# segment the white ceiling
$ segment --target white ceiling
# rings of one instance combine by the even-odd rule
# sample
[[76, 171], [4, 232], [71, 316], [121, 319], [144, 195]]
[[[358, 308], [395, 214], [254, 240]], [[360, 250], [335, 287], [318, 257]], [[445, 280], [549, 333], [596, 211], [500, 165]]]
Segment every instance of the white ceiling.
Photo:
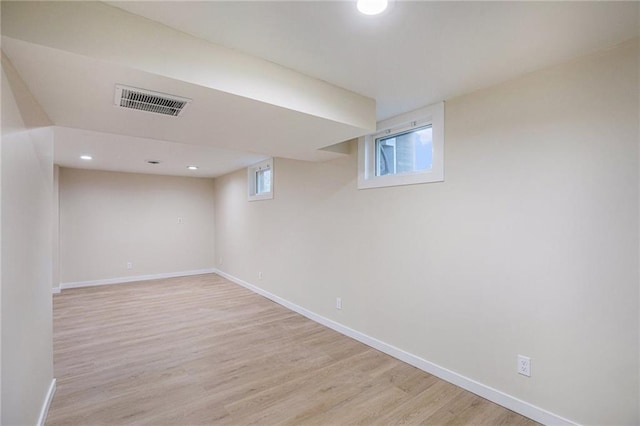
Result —
[[[171, 151], [185, 150], [185, 157], [194, 157], [195, 153], [210, 153], [196, 162], [200, 176], [213, 177], [261, 161], [271, 155], [306, 160], [318, 160], [335, 158], [337, 154], [318, 149], [350, 139], [354, 135], [338, 123], [215, 90], [209, 90], [200, 86], [142, 71], [118, 64], [100, 61], [90, 58], [15, 39], [3, 37], [2, 48], [54, 124], [65, 128], [82, 129], [103, 133], [102, 137], [91, 140], [94, 145], [100, 140], [105, 147], [110, 147], [118, 153], [107, 157], [119, 160], [111, 164], [104, 155], [90, 164], [83, 162], [70, 163], [79, 141], [65, 132], [56, 137], [55, 160], [57, 164], [70, 167], [75, 166], [143, 172], [160, 171], [161, 167], [149, 168], [143, 157], [136, 155], [134, 161], [120, 162], [124, 152], [134, 155], [139, 150], [133, 146], [142, 139], [178, 143]], [[193, 100], [180, 117], [171, 117], [116, 107], [114, 103], [115, 85], [119, 83], [179, 95]], [[160, 152], [155, 157], [167, 162], [177, 163], [177, 157], [168, 158], [162, 155], [161, 147], [165, 144], [158, 144]], [[148, 150], [146, 144], [139, 149]], [[103, 154], [108, 150], [99, 148]], [[177, 167], [172, 174], [182, 169]], [[182, 170], [183, 174], [193, 174]]]
[[[17, 20], [5, 11], [8, 2], [2, 1], [3, 49], [56, 127], [56, 162], [65, 166], [148, 173], [212, 177], [249, 165], [271, 155], [319, 161], [340, 155], [317, 149], [367, 132], [360, 112], [366, 110], [366, 98], [375, 99], [378, 120], [469, 92], [620, 43], [638, 35], [638, 2], [421, 2], [395, 1], [390, 10], [376, 18], [358, 14], [354, 1], [130, 2], [108, 2], [120, 9], [104, 8], [110, 25], [121, 20], [123, 26], [134, 23], [151, 47], [157, 41], [157, 50], [144, 52], [156, 61], [154, 67], [144, 67], [123, 56], [134, 51], [135, 39], [99, 56], [91, 46], [95, 28], [87, 28], [85, 32], [56, 30], [55, 37], [39, 34], [41, 25], [12, 25]], [[289, 80], [290, 88], [313, 102], [315, 94], [326, 95], [325, 111], [339, 110], [335, 118], [268, 101], [243, 93], [220, 90], [196, 80], [171, 74], [172, 59], [160, 37], [173, 37], [202, 50], [201, 39], [270, 61], [319, 80], [284, 77], [285, 69], [256, 74], [259, 78]], [[176, 119], [113, 107], [113, 89], [116, 82], [194, 99], [182, 117]], [[78, 4], [40, 5], [30, 2], [26, 16], [42, 7], [59, 8], [66, 17]], [[210, 72], [194, 56], [190, 71], [208, 78], [219, 76]], [[125, 12], [121, 9], [195, 36], [191, 38]], [[91, 165], [78, 161], [79, 154], [95, 152]], [[201, 167], [195, 175], [185, 167], [195, 162]], [[240, 88], [249, 87], [256, 76], [246, 78]], [[149, 158], [164, 161], [158, 166], [147, 165]], [[320, 79], [348, 91], [321, 85]]]
[[195, 2], [187, 1], [145, 2], [108, 2], [113, 5], [204, 39], [260, 57], [375, 99], [377, 103], [377, 119], [381, 120], [490, 85], [625, 41], [638, 36], [638, 2], [509, 2], [407, 1], [397, 0], [383, 15], [371, 17], [358, 14], [354, 1], [235, 1]]
[[[112, 134], [74, 128], [54, 126], [55, 151], [54, 155], [56, 164], [65, 167], [115, 171], [198, 177], [213, 177], [254, 164], [268, 157], [260, 155], [244, 153], [222, 149], [204, 145], [188, 145], [160, 140]], [[82, 160], [79, 156], [87, 154], [94, 158], [90, 161]], [[192, 165], [199, 167], [195, 172], [186, 168]], [[149, 164], [149, 160], [161, 162], [158, 164]]]

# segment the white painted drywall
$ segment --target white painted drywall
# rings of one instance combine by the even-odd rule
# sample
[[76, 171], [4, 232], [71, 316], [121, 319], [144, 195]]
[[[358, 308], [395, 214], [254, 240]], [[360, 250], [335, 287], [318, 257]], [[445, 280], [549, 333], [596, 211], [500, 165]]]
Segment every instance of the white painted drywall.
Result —
[[[208, 179], [84, 170], [80, 169], [61, 168], [59, 178], [60, 228], [60, 280], [61, 284], [135, 276], [151, 275], [212, 268], [214, 264], [214, 180]], [[133, 263], [133, 269], [127, 269], [127, 262]]]
[[3, 23], [3, 35], [105, 61], [115, 62], [137, 69], [285, 108], [363, 129], [373, 129], [375, 118], [375, 101], [371, 99], [262, 59], [244, 54], [239, 51], [214, 44], [150, 20], [101, 3], [87, 3], [40, 2], [23, 5], [13, 1], [2, 5]]
[[53, 378], [52, 329], [52, 221], [53, 135], [50, 127], [40, 127], [39, 123], [46, 123], [46, 119], [10, 63], [3, 57], [2, 66], [1, 225], [2, 230], [1, 251], [1, 378], [1, 394], [2, 416], [0, 422], [4, 425], [36, 425]]
[[[53, 288], [59, 290], [60, 275], [59, 270], [60, 261], [59, 258], [59, 239], [60, 241], [59, 232], [59, 174], [60, 168], [58, 165], [54, 165], [53, 184], [52, 209], [52, 282]], [[55, 128], [53, 128], [54, 136], [55, 141]]]
[[[451, 100], [446, 103], [445, 136], [445, 183], [356, 190], [356, 147], [350, 157], [322, 163], [275, 159], [275, 199], [247, 203], [245, 169], [216, 179], [216, 250], [221, 270], [323, 316], [568, 419], [585, 424], [639, 424], [638, 161], [638, 41]], [[516, 374], [516, 358], [519, 353], [532, 358], [531, 378]], [[342, 297], [343, 310], [335, 310], [336, 297]]]

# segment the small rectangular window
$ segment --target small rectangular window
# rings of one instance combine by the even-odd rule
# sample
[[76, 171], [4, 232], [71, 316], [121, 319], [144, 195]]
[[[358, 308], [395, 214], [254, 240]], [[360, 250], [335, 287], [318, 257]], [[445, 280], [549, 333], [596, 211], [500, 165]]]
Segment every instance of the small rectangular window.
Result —
[[437, 182], [442, 182], [444, 178], [444, 103], [442, 102], [382, 121], [377, 124], [377, 132], [360, 138], [358, 145], [358, 188], [362, 189]]
[[404, 132], [382, 137], [376, 139], [376, 176], [423, 171], [432, 169], [433, 161], [432, 125], [426, 126]]
[[257, 170], [255, 174], [256, 184], [256, 193], [261, 194], [266, 193], [271, 191], [271, 172], [270, 168], [264, 168], [266, 169]]
[[273, 159], [269, 159], [249, 167], [248, 168], [248, 200], [252, 201], [269, 199], [273, 199]]

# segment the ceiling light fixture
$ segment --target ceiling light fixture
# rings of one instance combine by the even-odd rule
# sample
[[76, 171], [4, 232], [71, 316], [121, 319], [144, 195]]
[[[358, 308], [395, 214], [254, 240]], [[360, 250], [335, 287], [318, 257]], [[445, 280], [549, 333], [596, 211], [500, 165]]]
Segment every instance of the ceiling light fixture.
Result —
[[196, 170], [199, 168], [196, 166], [191, 165], [191, 166], [186, 167], [190, 170]]
[[82, 155], [81, 154], [80, 159], [85, 160], [92, 160], [92, 156], [88, 155]]
[[376, 15], [382, 13], [387, 8], [388, 4], [388, 0], [357, 0], [357, 9], [362, 13], [366, 15]]

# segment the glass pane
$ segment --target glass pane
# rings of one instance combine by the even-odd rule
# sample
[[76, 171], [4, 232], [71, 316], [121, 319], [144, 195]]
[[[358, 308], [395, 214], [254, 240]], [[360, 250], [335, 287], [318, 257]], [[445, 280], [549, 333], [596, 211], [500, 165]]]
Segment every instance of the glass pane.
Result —
[[432, 167], [433, 154], [432, 127], [431, 125], [416, 129], [406, 132], [376, 139], [376, 176], [430, 170]]
[[256, 172], [256, 194], [271, 192], [271, 169], [263, 169]]

